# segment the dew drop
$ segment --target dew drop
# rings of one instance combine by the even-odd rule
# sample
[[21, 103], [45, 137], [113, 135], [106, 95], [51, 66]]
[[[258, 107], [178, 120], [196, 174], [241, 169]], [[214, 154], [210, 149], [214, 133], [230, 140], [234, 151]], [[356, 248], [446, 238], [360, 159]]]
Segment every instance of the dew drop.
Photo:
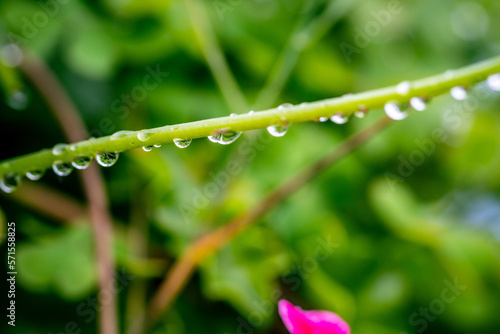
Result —
[[104, 167], [110, 167], [114, 165], [118, 159], [120, 153], [116, 152], [101, 152], [96, 155], [96, 160], [98, 164]]
[[320, 117], [319, 120], [321, 122], [325, 122], [329, 120], [329, 118], [327, 117]]
[[37, 181], [41, 179], [43, 176], [45, 172], [42, 170], [32, 170], [34, 171], [29, 171], [25, 174], [27, 178], [33, 181]]
[[364, 118], [366, 114], [364, 111], [359, 111], [359, 110], [354, 113], [355, 117], [360, 118]]
[[128, 131], [124, 130], [125, 131], [119, 131], [111, 135], [111, 140], [115, 140], [123, 138], [128, 135], [132, 133], [132, 131]]
[[219, 141], [220, 135], [212, 136], [213, 135], [207, 137], [211, 142], [215, 143], [219, 143]]
[[492, 75], [487, 78], [486, 82], [489, 88], [495, 91], [500, 91], [500, 73], [497, 73]]
[[55, 161], [52, 167], [56, 175], [61, 176], [66, 176], [70, 175], [73, 170], [73, 168], [71, 164], [70, 163], [66, 163], [61, 161], [57, 161], [56, 163]]
[[91, 157], [83, 156], [74, 157], [71, 163], [74, 168], [81, 170], [85, 169], [89, 166], [92, 161], [93, 158]]
[[77, 149], [77, 145], [76, 144], [72, 144], [71, 146], [70, 144], [70, 149], [71, 151], [75, 151]]
[[280, 105], [279, 105], [277, 109], [280, 110], [284, 110], [288, 108], [292, 107], [294, 106], [290, 103], [285, 103]]
[[422, 111], [426, 110], [427, 105], [425, 101], [422, 98], [418, 97], [414, 97], [410, 99], [410, 104], [413, 109], [418, 111]]
[[191, 144], [192, 140], [190, 139], [174, 139], [173, 141], [176, 146], [180, 148], [186, 148]]
[[68, 145], [66, 144], [57, 144], [53, 147], [52, 151], [53, 155], [59, 156], [60, 155], [66, 150], [68, 149]]
[[157, 148], [161, 148], [162, 145], [160, 144], [155, 144], [154, 147]]
[[21, 181], [20, 175], [12, 173], [11, 173], [4, 175], [0, 180], [0, 189], [7, 193], [11, 193], [16, 190], [19, 185]]
[[450, 93], [453, 98], [458, 101], [462, 101], [466, 99], [468, 95], [466, 88], [462, 86], [455, 86], [457, 87], [453, 87], [450, 91]]
[[212, 142], [217, 143], [223, 145], [228, 145], [233, 143], [241, 136], [242, 132], [236, 132], [228, 130], [217, 130], [215, 135], [208, 136], [207, 138]]
[[153, 150], [153, 146], [143, 146], [142, 149], [147, 152], [151, 152]]
[[256, 112], [253, 110], [251, 110], [247, 113], [250, 115], [254, 114]]
[[231, 112], [230, 117], [238, 116], [238, 114], [236, 113], [232, 113]]
[[267, 130], [272, 136], [277, 137], [282, 137], [287, 133], [289, 126], [290, 125], [275, 125], [267, 127]]
[[388, 102], [384, 107], [386, 113], [388, 117], [394, 120], [401, 120], [405, 119], [408, 115], [407, 111], [402, 111], [399, 105], [398, 104], [393, 102]]
[[151, 137], [153, 133], [151, 130], [142, 130], [137, 134], [137, 138], [141, 141], [146, 141], [151, 138]]
[[455, 76], [455, 71], [453, 70], [448, 70], [444, 73], [444, 77], [446, 80], [450, 80], [454, 78]]
[[220, 134], [220, 138], [218, 142], [219, 144], [224, 145], [229, 145], [233, 143], [240, 137], [242, 133], [240, 132], [231, 132], [233, 131], [225, 133]]
[[411, 87], [411, 83], [408, 81], [404, 81], [402, 82], [396, 86], [396, 91], [399, 95], [406, 96], [410, 91]]
[[334, 115], [330, 118], [333, 123], [340, 124], [344, 124], [348, 122], [349, 118], [340, 113]]

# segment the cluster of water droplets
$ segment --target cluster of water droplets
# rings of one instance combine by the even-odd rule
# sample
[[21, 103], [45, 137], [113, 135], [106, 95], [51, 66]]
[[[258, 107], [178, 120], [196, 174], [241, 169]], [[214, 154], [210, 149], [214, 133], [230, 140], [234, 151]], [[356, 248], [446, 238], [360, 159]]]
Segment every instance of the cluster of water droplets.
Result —
[[385, 104], [384, 108], [386, 115], [390, 118], [394, 120], [401, 120], [405, 119], [408, 115], [411, 108], [412, 109], [418, 111], [422, 111], [426, 110], [428, 101], [421, 97], [412, 97], [409, 102], [409, 104], [402, 103], [394, 101], [391, 101]]
[[142, 149], [146, 152], [150, 152], [154, 149], [152, 148], [160, 148], [161, 146], [160, 144], [156, 144], [152, 146], [143, 146]]
[[[63, 160], [62, 158], [67, 150], [75, 151], [78, 145], [56, 144], [52, 150], [52, 154], [56, 157], [61, 157], [61, 160], [56, 160], [53, 165], [52, 168], [56, 175], [61, 176], [67, 176], [75, 169], [82, 170], [86, 169], [92, 162], [94, 157], [82, 155], [75, 157], [69, 162]], [[387, 115], [394, 120], [401, 120], [407, 117], [409, 108], [419, 111], [424, 111], [427, 106], [427, 100], [421, 97], [415, 96], [410, 99], [408, 104], [392, 101], [385, 104], [384, 109]], [[236, 132], [226, 129], [215, 131], [214, 135], [208, 137], [209, 141], [224, 145], [228, 145], [240, 138], [241, 132]], [[8, 173], [0, 177], [0, 189], [7, 193], [14, 192], [21, 182], [22, 176], [16, 173]], [[99, 152], [95, 156], [95, 159], [100, 166], [107, 167], [113, 166], [117, 161], [119, 156], [119, 152]], [[281, 137], [285, 135], [289, 127], [289, 124], [285, 117], [281, 117], [279, 124], [270, 126], [267, 129], [270, 134], [275, 137]], [[459, 101], [465, 100], [468, 96], [468, 89], [464, 86], [456, 86], [451, 89], [450, 93], [453, 98]], [[500, 72], [487, 77], [486, 84], [493, 91], [500, 92]], [[320, 117], [319, 122], [325, 122], [329, 119], [336, 124], [345, 124], [349, 118], [341, 112], [329, 117]], [[396, 86], [396, 92], [402, 96], [408, 96], [411, 90], [411, 82], [405, 81]], [[25, 173], [26, 178], [35, 181], [40, 180], [44, 175], [46, 171], [34, 169]], [[191, 144], [192, 139], [173, 139], [174, 144], [180, 148], [186, 148]], [[137, 138], [140, 141], [148, 141], [153, 133], [151, 130], [143, 130], [138, 133]], [[111, 140], [116, 140], [121, 139], [131, 134], [131, 131], [119, 131], [111, 136]], [[353, 114], [359, 118], [363, 118], [368, 110], [361, 108]], [[285, 110], [293, 105], [287, 103], [279, 106], [277, 110]], [[144, 151], [150, 151], [155, 147], [161, 147], [161, 145], [143, 146]], [[451, 72], [444, 76], [452, 77], [453, 73]], [[3, 167], [8, 167], [8, 163], [4, 163]], [[249, 115], [255, 112], [250, 110]]]
[[[393, 101], [386, 103], [384, 110], [389, 117], [395, 120], [401, 120], [407, 117], [409, 108], [419, 111], [424, 111], [427, 107], [428, 101], [421, 97], [412, 97], [409, 102], [409, 106]], [[463, 101], [467, 99], [469, 95], [469, 87], [461, 85], [453, 87], [450, 91], [452, 98], [458, 101]], [[486, 80], [486, 84], [492, 91], [500, 92], [500, 72], [489, 76]], [[410, 91], [411, 86], [409, 82], [405, 81], [396, 86], [396, 92], [401, 95], [408, 95]], [[452, 71], [445, 72], [445, 78], [449, 79], [453, 78], [454, 72]]]
[[[62, 177], [70, 175], [74, 169], [83, 170], [89, 167], [94, 158], [93, 156], [86, 156], [83, 155], [74, 157], [70, 162], [59, 160], [53, 162], [52, 169], [56, 175]], [[9, 173], [0, 178], [0, 189], [5, 192], [8, 193], [15, 191], [20, 184], [22, 179], [21, 174]], [[95, 155], [95, 158], [98, 164], [104, 167], [109, 167], [114, 165], [118, 159], [119, 155], [117, 152], [100, 152]], [[54, 156], [63, 158], [62, 157], [65, 151], [70, 150], [74, 150], [77, 148], [73, 145], [69, 146], [65, 144], [58, 144], [53, 147], [52, 152]], [[41, 179], [45, 174], [45, 170], [34, 169], [26, 172], [25, 177], [30, 180], [37, 181]]]
[[[453, 87], [450, 91], [450, 94], [454, 99], [458, 101], [462, 101], [466, 99], [469, 95], [468, 91], [468, 87], [464, 86], [455, 86], [457, 87]], [[500, 73], [496, 73], [491, 75], [487, 78], [485, 82], [488, 88], [489, 88], [493, 91], [498, 92], [500, 92]]]

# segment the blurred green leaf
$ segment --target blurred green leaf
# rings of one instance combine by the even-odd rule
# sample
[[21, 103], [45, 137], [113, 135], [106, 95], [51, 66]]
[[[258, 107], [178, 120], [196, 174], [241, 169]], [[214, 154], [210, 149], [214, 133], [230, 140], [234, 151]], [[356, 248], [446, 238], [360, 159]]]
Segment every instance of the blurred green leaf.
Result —
[[83, 225], [78, 227], [66, 228], [57, 234], [45, 236], [34, 242], [28, 242], [18, 243], [17, 249], [18, 255], [17, 259], [18, 277], [20, 284], [27, 289], [44, 292], [55, 292], [65, 299], [72, 300], [78, 299], [86, 295], [95, 287], [96, 277], [95, 264], [90, 229]]

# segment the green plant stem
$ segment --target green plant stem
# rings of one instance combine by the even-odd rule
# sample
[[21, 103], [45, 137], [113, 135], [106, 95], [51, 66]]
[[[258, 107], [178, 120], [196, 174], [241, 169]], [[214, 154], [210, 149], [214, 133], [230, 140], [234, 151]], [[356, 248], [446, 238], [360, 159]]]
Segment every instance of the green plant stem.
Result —
[[485, 61], [456, 70], [410, 82], [410, 88], [407, 94], [403, 95], [399, 94], [395, 86], [334, 98], [283, 108], [275, 108], [251, 114], [243, 114], [231, 117], [223, 117], [139, 131], [131, 131], [119, 136], [110, 136], [79, 142], [57, 156], [47, 149], [34, 153], [6, 160], [0, 163], [0, 175], [11, 173], [23, 173], [34, 170], [44, 170], [50, 167], [55, 161], [69, 162], [74, 158], [80, 156], [92, 156], [99, 152], [120, 152], [145, 146], [150, 146], [172, 142], [175, 138], [184, 139], [190, 139], [206, 137], [215, 133], [228, 130], [238, 132], [265, 128], [272, 125], [287, 124], [292, 124], [315, 121], [320, 117], [331, 116], [340, 112], [348, 116], [361, 108], [370, 110], [382, 108], [388, 101], [408, 102], [411, 97], [417, 96], [429, 99], [447, 92], [454, 86], [471, 86], [486, 79], [489, 75], [500, 72], [500, 56]]
[[178, 295], [186, 285], [197, 266], [206, 258], [217, 251], [245, 229], [259, 221], [262, 217], [271, 211], [291, 195], [307, 184], [329, 168], [360, 147], [390, 125], [393, 121], [387, 117], [383, 117], [376, 122], [353, 135], [338, 145], [331, 151], [279, 185], [252, 208], [246, 212], [232, 219], [221, 227], [202, 236], [191, 243], [173, 265], [170, 273], [166, 276], [155, 294], [149, 306], [148, 313], [148, 323], [150, 328], [172, 304]]

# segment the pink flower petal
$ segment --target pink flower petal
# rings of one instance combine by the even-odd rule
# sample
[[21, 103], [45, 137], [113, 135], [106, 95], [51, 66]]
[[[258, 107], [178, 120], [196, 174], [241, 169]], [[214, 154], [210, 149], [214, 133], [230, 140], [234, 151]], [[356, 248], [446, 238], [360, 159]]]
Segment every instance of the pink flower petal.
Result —
[[304, 311], [300, 308], [295, 306], [286, 300], [280, 300], [278, 305], [279, 313], [285, 325], [291, 334], [350, 334], [350, 329], [347, 323], [335, 313], [327, 311]]

